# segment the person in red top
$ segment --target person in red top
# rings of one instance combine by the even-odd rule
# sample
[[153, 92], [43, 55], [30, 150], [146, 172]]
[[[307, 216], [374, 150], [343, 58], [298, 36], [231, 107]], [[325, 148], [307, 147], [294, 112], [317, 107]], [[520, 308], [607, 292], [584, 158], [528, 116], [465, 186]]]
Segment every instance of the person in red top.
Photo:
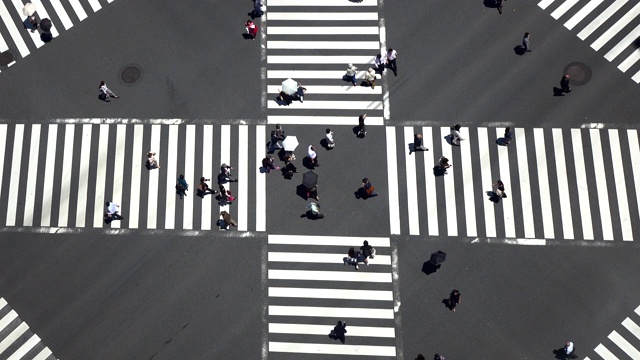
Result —
[[253, 21], [249, 20], [248, 19], [245, 25], [247, 32], [248, 36], [254, 41], [258, 31], [258, 28], [254, 23]]

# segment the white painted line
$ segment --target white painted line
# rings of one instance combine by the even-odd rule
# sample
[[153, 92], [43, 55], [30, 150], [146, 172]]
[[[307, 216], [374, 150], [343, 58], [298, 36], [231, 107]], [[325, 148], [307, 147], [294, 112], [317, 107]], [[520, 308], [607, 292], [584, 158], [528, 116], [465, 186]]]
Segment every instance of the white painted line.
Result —
[[53, 355], [52, 354], [51, 350], [47, 347], [45, 347], [39, 354], [35, 356], [32, 360], [46, 360], [49, 356]]
[[[204, 125], [203, 130], [203, 171], [202, 176], [211, 180], [209, 183], [212, 189], [217, 190], [217, 172], [214, 173], [214, 168], [212, 163], [213, 159], [213, 140], [214, 132], [213, 125]], [[201, 230], [211, 230], [212, 208], [214, 199], [215, 201], [215, 195], [210, 194], [204, 196], [201, 200], [202, 204], [201, 215]], [[219, 163], [217, 168], [219, 172]]]
[[268, 234], [268, 244], [299, 245], [316, 245], [320, 244], [324, 246], [358, 247], [362, 245], [364, 240], [368, 240], [369, 244], [375, 248], [382, 247], [390, 247], [390, 238], [386, 237], [360, 237], [338, 236], [320, 236], [298, 235], [278, 235]]
[[[34, 43], [34, 44], [38, 49], [45, 44], [41, 40], [39, 31], [33, 32], [22, 27], [22, 32], [27, 33]], [[16, 13], [22, 18], [22, 9], [24, 5], [21, 0], [11, 0], [14, 6]], [[9, 25], [6, 22], [5, 20], [5, 25]], [[22, 36], [18, 32], [18, 36]], [[40, 10], [38, 7], [38, 13]], [[16, 40], [14, 37], [14, 41]]]
[[442, 156], [443, 156], [449, 159], [449, 164], [452, 166], [447, 170], [448, 174], [442, 176], [444, 184], [445, 206], [446, 210], [447, 232], [448, 236], [453, 237], [458, 235], [457, 212], [456, 213], [455, 187], [454, 168], [459, 167], [453, 163], [452, 154], [452, 147], [444, 138], [450, 135], [450, 127], [442, 127], [441, 130]]
[[59, 18], [65, 28], [65, 30], [69, 30], [73, 25], [73, 24], [61, 3], [60, 0], [50, 0], [50, 2]]
[[[381, 18], [378, 25], [379, 27], [380, 52], [377, 54], [384, 54], [387, 48], [386, 45], [386, 29], [385, 22], [384, 18]], [[383, 115], [385, 120], [389, 121], [390, 117], [390, 95], [389, 90], [387, 85], [388, 77], [384, 82], [384, 86], [385, 88], [383, 96], [384, 110]], [[382, 0], [381, 0], [380, 4], [381, 8], [383, 4]], [[378, 75], [375, 76], [378, 78]]]
[[[225, 163], [231, 166], [231, 146], [230, 142], [231, 132], [230, 125], [222, 125], [221, 128], [220, 144], [221, 150], [221, 155], [220, 162], [219, 166], [224, 163]], [[224, 205], [220, 207], [220, 211], [226, 210], [231, 213], [230, 209], [230, 205]], [[230, 191], [232, 182], [225, 184], [226, 190]], [[233, 196], [237, 197], [237, 193], [233, 192]], [[241, 181], [247, 181], [246, 177], [245, 179], [241, 179]], [[216, 168], [219, 172], [219, 167]], [[235, 178], [238, 179], [237, 174]], [[219, 214], [212, 214], [217, 216]], [[217, 177], [217, 171], [215, 175]], [[212, 176], [212, 182], [213, 180], [213, 174]], [[233, 203], [235, 204], [238, 200]]]
[[[116, 147], [114, 151], [114, 158], [113, 189], [110, 201], [112, 201], [123, 206], [122, 202], [124, 177], [124, 173], [126, 141], [126, 137], [127, 125], [119, 124], [116, 127]], [[109, 225], [113, 228], [121, 228], [121, 221], [114, 221]]]
[[620, 31], [625, 27], [636, 17], [640, 14], [640, 3], [638, 3], [613, 25], [606, 30], [591, 46], [591, 47], [597, 51], [604, 45], [614, 37]]
[[[466, 232], [468, 237], [477, 237], [477, 230], [475, 206], [475, 196], [473, 182], [473, 168], [471, 154], [471, 141], [469, 138], [467, 142], [462, 142], [460, 147], [462, 172], [464, 191], [463, 189], [465, 208]], [[469, 128], [463, 127], [461, 131], [470, 135]]]
[[[267, 70], [267, 79], [280, 79], [284, 80], [289, 78], [298, 79], [334, 79], [341, 80], [346, 71], [347, 70], [340, 70], [336, 71], [332, 70], [290, 70]], [[356, 75], [358, 79], [364, 78], [366, 70], [363, 65], [363, 70], [358, 71]], [[380, 75], [377, 73], [376, 78], [381, 79]], [[373, 61], [369, 64], [373, 65]]]
[[420, 235], [420, 221], [418, 204], [417, 181], [415, 156], [413, 156], [410, 152], [409, 144], [413, 144], [413, 138], [414, 134], [413, 127], [404, 127], [404, 141], [403, 145], [406, 169], [406, 183], [409, 229], [409, 235]]
[[[267, 124], [276, 124], [289, 125], [293, 124], [310, 125], [358, 125], [358, 116], [332, 116], [328, 117], [324, 116], [267, 116]], [[368, 116], [366, 119], [366, 126], [379, 126], [384, 125], [384, 121], [382, 117], [372, 117]], [[259, 141], [264, 142], [261, 146], [262, 148], [267, 140], [262, 139]], [[260, 160], [262, 160], [262, 156]]]
[[[40, 225], [43, 226], [50, 226], [53, 190], [55, 163], [57, 140], [57, 134], [58, 124], [49, 124], [48, 128], [48, 132], [46, 154], [44, 178], [48, 180], [43, 183], [42, 194], [43, 198], [42, 205]], [[0, 172], [0, 180], [2, 175]]]
[[396, 357], [396, 350], [394, 346], [353, 345], [339, 344], [326, 344], [304, 343], [278, 342], [269, 342], [269, 352], [279, 352], [301, 354], [320, 354], [343, 355], [377, 356], [381, 356]]
[[[148, 201], [147, 218], [146, 229], [157, 229], [157, 219], [159, 188], [159, 178], [161, 169], [154, 169], [152, 170], [148, 170], [149, 183], [148, 188]], [[152, 125], [151, 130], [150, 149], [148, 150], [156, 153], [155, 157], [158, 162], [159, 166], [163, 165], [160, 145], [161, 137], [161, 125]]]
[[563, 129], [553, 128], [552, 132], [554, 144], [555, 162], [555, 166], [557, 174], [559, 201], [561, 212], [563, 231], [563, 239], [574, 239], [573, 221], [571, 211], [571, 203], [569, 193], [569, 184], [567, 175], [566, 162], [563, 139]]
[[310, 6], [319, 7], [323, 6], [340, 7], [358, 7], [358, 8], [366, 6], [378, 6], [378, 0], [364, 0], [356, 5], [350, 2], [346, 2], [342, 0], [324, 0], [320, 2], [311, 2], [304, 0], [269, 0], [268, 4], [270, 7], [277, 6]]
[[[510, 191], [506, 189], [512, 189], [511, 185], [510, 174], [509, 155], [507, 146], [498, 146], [498, 158], [500, 175], [500, 179], [503, 183], [507, 192], [508, 194]], [[513, 201], [508, 199], [506, 201], [502, 198], [501, 202], [503, 210], [505, 232], [505, 236], [509, 238], [515, 238], [516, 234], [514, 218], [514, 210]], [[496, 128], [496, 138], [500, 138], [503, 134], [503, 130], [499, 128]]]
[[[0, 297], [0, 310], [2, 310], [7, 304], [8, 306], [8, 304], [4, 298]], [[0, 326], [0, 330], [4, 328]], [[639, 310], [640, 308], [640, 307], [638, 308]]]
[[107, 157], [110, 153], [108, 145], [110, 124], [101, 124], [99, 128], [98, 153], [95, 160], [96, 164], [96, 175], [95, 186], [93, 190], [95, 199], [94, 204], [94, 216], [93, 227], [97, 228], [101, 228], [104, 220], [105, 198]]
[[587, 182], [586, 172], [584, 158], [584, 154], [582, 142], [581, 129], [571, 129], [574, 160], [578, 191], [578, 195], [583, 233], [583, 238], [586, 240], [593, 240], [594, 238], [593, 233], [592, 220], [590, 208], [589, 193]]
[[[614, 170], [615, 188], [614, 192], [617, 197], [618, 209], [618, 215], [620, 222], [622, 233], [623, 241], [633, 241], [632, 222], [630, 215], [625, 178], [623, 169]], [[610, 141], [611, 155], [611, 159], [622, 159], [622, 155], [619, 141], [618, 130], [616, 129], [609, 129], [608, 132]]]
[[184, 155], [185, 167], [183, 174], [188, 184], [190, 184], [188, 196], [187, 196], [182, 200], [183, 204], [183, 220], [182, 229], [193, 230], [193, 219], [194, 199], [196, 196], [200, 176], [195, 175], [194, 163], [195, 161], [196, 127], [195, 125], [186, 125], [186, 134]]
[[378, 21], [378, 12], [360, 12], [356, 13], [350, 12], [267, 12], [267, 21], [279, 20], [310, 21], [365, 21], [369, 20]]
[[[639, 306], [633, 311], [637, 314], [640, 315], [640, 306]], [[1, 310], [1, 306], [0, 308]]]
[[639, 326], [633, 321], [629, 318], [627, 317], [622, 323], [623, 326], [638, 339], [640, 339], [640, 326]]
[[[269, 333], [292, 334], [315, 335], [327, 335], [334, 325], [295, 324], [275, 323], [269, 323]], [[392, 327], [374, 327], [352, 326], [348, 326], [348, 336], [363, 337], [370, 337], [395, 338], [395, 329]]]
[[544, 10], [545, 9], [551, 4], [555, 1], [553, 0], [543, 0], [538, 3], [538, 5], [539, 7]]
[[80, 165], [78, 179], [78, 185], [77, 196], [78, 194], [76, 213], [76, 227], [86, 227], [87, 203], [89, 174], [91, 163], [91, 157], [90, 150], [91, 146], [92, 130], [93, 125], [85, 124], [82, 128], [81, 148], [80, 159]]
[[[295, 252], [268, 252], [268, 261], [273, 262], [305, 263], [314, 263], [337, 264], [343, 263], [343, 259], [347, 256], [346, 253], [317, 253]], [[369, 265], [391, 265], [391, 257], [388, 255], [376, 255], [374, 259], [369, 259]]]
[[[628, 141], [630, 149], [630, 153], [632, 170], [633, 174], [636, 199], [637, 204], [639, 213], [640, 213], [640, 146], [639, 144], [637, 130], [632, 129], [627, 130]], [[640, 311], [640, 306], [635, 310]]]
[[9, 51], [9, 48], [6, 42], [2, 36], [1, 34], [0, 36], [0, 52], [4, 52]]
[[[352, 95], [359, 95], [382, 94], [382, 86], [378, 86], [374, 89], [369, 88], [371, 87], [359, 86], [355, 87], [351, 85], [329, 86], [304, 84], [304, 87], [307, 88], [307, 99], [315, 94], [329, 94]], [[268, 94], [278, 94], [281, 87], [280, 85], [268, 85], [267, 90]], [[292, 104], [291, 106], [296, 106]]]
[[8, 335], [0, 342], [0, 355], [19, 338], [27, 331], [29, 327], [28, 326], [25, 322], [22, 322]]
[[35, 334], [31, 334], [33, 335], [17, 349], [11, 356], [6, 359], [9, 360], [19, 360], [23, 358], [28, 352], [40, 342], [40, 338]]
[[[258, 166], [257, 165], [255, 170], [256, 182], [256, 194], [255, 198], [256, 220], [256, 231], [266, 231], [266, 179], [265, 174], [261, 174]], [[264, 157], [266, 149], [265, 145], [266, 143], [266, 130], [264, 125], [258, 125], [256, 128], [256, 164], [261, 164], [261, 162]], [[268, 239], [271, 240], [271, 235]]]
[[[41, 19], [46, 18], [51, 19], [51, 18], [42, 3], [41, 0], [30, 0], [30, 2], [34, 4], [36, 6], [38, 17]], [[50, 32], [54, 38], [58, 36], [59, 36], [59, 34], [57, 30], [56, 25], [54, 21], [51, 22], [52, 26], [50, 30]], [[63, 8], [63, 16], [67, 16], [66, 15]], [[39, 32], [33, 33], [39, 35]], [[61, 16], [61, 21], [63, 21], [63, 19]]]
[[[139, 224], [140, 204], [141, 178], [141, 172], [143, 165], [145, 156], [142, 149], [143, 143], [143, 134], [144, 130], [143, 125], [138, 125], [134, 125], [133, 148], [131, 154], [132, 158], [131, 181], [131, 188], [128, 213], [127, 215], [128, 223], [128, 227], [133, 229], [138, 228]], [[124, 209], [125, 204], [123, 204]]]
[[[614, 59], [627, 48], [636, 40], [637, 40], [640, 35], [640, 25], [639, 25], [630, 32], [604, 56], [608, 61], [612, 61]], [[639, 8], [638, 8], [640, 13], [640, 6]]]
[[175, 229], [176, 206], [177, 192], [175, 187], [177, 179], [178, 170], [177, 169], [178, 153], [179, 151], [178, 142], [180, 127], [177, 125], [168, 125], [168, 142], [166, 154], [166, 189], [165, 220], [164, 229]]
[[640, 83], [640, 71], [638, 71], [632, 78], [632, 80], [636, 82], [636, 83]]
[[101, 6], [98, 0], [88, 0], [93, 11], [96, 12], [101, 9]]
[[522, 211], [522, 215], [524, 230], [524, 234], [525, 238], [535, 238], [535, 221], [533, 215], [533, 204], [531, 196], [531, 189], [528, 158], [526, 142], [526, 136], [525, 129], [521, 128], [514, 129], [515, 135], [518, 170], [519, 170], [519, 181], [521, 190], [520, 192]]
[[[0, 197], [2, 193], [2, 189], [9, 186], [4, 186], [3, 181], [4, 163], [6, 147], [7, 130], [8, 126], [7, 124], [0, 124], [0, 144], [2, 144], [5, 146], [0, 146]], [[0, 311], [5, 304], [6, 306], [6, 301], [2, 298], [0, 298]]]
[[590, 0], [588, 4], [583, 7], [572, 17], [563, 25], [570, 30], [574, 27], [594, 10], [597, 6], [603, 2], [603, 0]]
[[608, 190], [605, 171], [600, 171], [605, 168], [600, 137], [600, 129], [590, 129], [590, 135], [593, 160], [593, 168], [597, 170], [595, 172], [596, 184], [596, 188], [603, 190], [597, 193], [599, 205], [599, 209], [604, 240], [614, 240], [609, 200], [608, 198], [609, 192], [604, 190], [604, 189]]
[[345, 319], [361, 318], [372, 319], [394, 319], [394, 313], [393, 309], [361, 308], [333, 307], [296, 306], [286, 306], [270, 305], [268, 308], [268, 312], [269, 316], [289, 316], [312, 317], [331, 317]]
[[357, 65], [362, 64], [373, 64], [376, 56], [346, 55], [336, 55], [332, 56], [324, 55], [271, 55], [267, 57], [267, 63], [270, 64], [344, 64], [345, 70], [340, 77], [340, 80], [346, 72], [346, 66], [350, 63]]
[[5, 5], [4, 2], [0, 2], [0, 17], [4, 23], [8, 31], [22, 58], [27, 57], [30, 53], [27, 46], [22, 37], [20, 32], [16, 26], [14, 21], [8, 10]]
[[[33, 124], [31, 127], [30, 148], [29, 152], [28, 165], [27, 180], [26, 184], [36, 184], [38, 176], [39, 148], [41, 129], [41, 124]], [[25, 194], [24, 209], [23, 226], [33, 226], [33, 219], [35, 203], [35, 199], [40, 195], [40, 189], [34, 186], [27, 186]]]
[[485, 237], [496, 237], [495, 204], [489, 200], [486, 194], [487, 191], [491, 191], [493, 182], [491, 171], [491, 166], [488, 133], [487, 128], [481, 126], [478, 130], [478, 134], [479, 154], [482, 185], [486, 187], [483, 191], [483, 198], [485, 222]]
[[438, 233], [437, 196], [433, 190], [436, 188], [436, 180], [433, 174], [434, 161], [433, 140], [432, 127], [423, 127], [422, 129], [423, 141], [423, 145], [430, 151], [423, 152], [425, 175], [424, 174], [425, 182], [425, 188], [427, 211], [427, 223], [429, 236], [438, 236]]
[[24, 124], [15, 124], [15, 132], [13, 144], [13, 152], [10, 176], [10, 184], [8, 188], [12, 190], [8, 192], [8, 200], [6, 226], [15, 226], [18, 201], [19, 188], [21, 183], [20, 178], [20, 173], [22, 157], [22, 150], [24, 138]]
[[379, 35], [379, 28], [376, 26], [336, 26], [300, 27], [274, 26], [270, 26], [266, 29], [268, 35], [290, 35], [292, 34], [309, 36], [318, 35]]
[[618, 333], [614, 329], [607, 337], [618, 346], [622, 350], [629, 356], [633, 359], [640, 359], [640, 352], [630, 343], [626, 340]]
[[62, 167], [61, 182], [60, 201], [58, 217], [58, 227], [67, 227], [68, 225], [69, 206], [70, 196], [70, 184], [72, 176], [72, 163], [74, 158], [73, 149], [74, 141], [75, 125], [71, 124], [67, 124], [65, 127], [64, 154]]
[[319, 109], [342, 110], [365, 110], [369, 111], [378, 110], [383, 110], [383, 105], [382, 101], [335, 101], [309, 100], [302, 103], [295, 103], [288, 106], [282, 106], [274, 101], [268, 101], [268, 109], [280, 109], [293, 111], [296, 110]]
[[238, 197], [238, 207], [237, 212], [238, 231], [247, 231], [248, 227], [248, 205], [249, 201], [248, 190], [248, 182], [249, 178], [248, 171], [249, 164], [248, 153], [248, 125], [239, 125], [238, 153], [237, 178], [242, 180], [237, 183], [238, 187], [237, 195]]
[[387, 157], [388, 183], [389, 189], [388, 189], [390, 225], [390, 234], [395, 235], [400, 234], [401, 230], [400, 225], [400, 220], [399, 191], [398, 176], [396, 136], [395, 127], [389, 126], [386, 127]]
[[339, 289], [315, 288], [307, 288], [273, 287], [269, 287], [268, 294], [269, 297], [302, 298], [327, 299], [363, 300], [376, 301], [393, 301], [393, 292], [385, 290], [361, 290]]
[[79, 0], [69, 0], [70, 3], [79, 20], [80, 21], [81, 21], [87, 18], [87, 15], [84, 9], [80, 3]]
[[333, 281], [356, 282], [392, 283], [391, 273], [375, 273], [352, 270], [350, 265], [344, 265], [346, 271], [323, 271], [301, 270], [284, 270], [268, 269], [268, 279], [277, 280], [294, 280], [317, 281]]
[[551, 13], [552, 17], [557, 20], [559, 18], [563, 15], [576, 4], [577, 4], [579, 0], [565, 0], [556, 10]]
[[544, 239], [551, 239], [555, 238], [554, 232], [553, 215], [551, 204], [551, 199], [547, 162], [546, 150], [544, 136], [544, 129], [540, 128], [534, 128], [534, 139], [536, 152], [537, 170], [538, 176], [541, 211], [543, 219], [543, 223]]
[[616, 356], [607, 349], [604, 345], [600, 344], [593, 350], [605, 360], [620, 360]]
[[577, 35], [581, 40], [584, 40], [594, 32], [625, 4], [626, 4], [628, 0], [615, 0], [615, 2], [611, 5], [597, 17]]
[[[10, 310], [1, 320], [0, 318], [0, 331], [5, 330], [9, 324], [11, 324], [18, 316], [18, 315], [14, 310]], [[5, 304], [6, 306], [6, 302], [5, 300]]]
[[636, 49], [633, 53], [626, 58], [617, 68], [623, 72], [625, 72], [640, 59], [640, 49]]
[[327, 49], [336, 50], [334, 49], [347, 50], [374, 50], [379, 48], [379, 43], [376, 41], [309, 41], [305, 40], [301, 41], [278, 41], [272, 40], [267, 42], [267, 49]]

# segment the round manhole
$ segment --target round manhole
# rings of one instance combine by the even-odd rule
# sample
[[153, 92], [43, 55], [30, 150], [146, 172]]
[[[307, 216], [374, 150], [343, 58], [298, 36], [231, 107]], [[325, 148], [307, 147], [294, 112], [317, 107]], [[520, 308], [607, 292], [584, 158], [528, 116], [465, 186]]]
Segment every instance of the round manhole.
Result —
[[11, 53], [7, 51], [7, 52], [0, 53], [0, 66], [6, 66], [12, 62], [13, 62], [13, 57]]
[[127, 66], [122, 72], [121, 77], [122, 75], [122, 80], [126, 83], [133, 83], [139, 80], [141, 76], [141, 71], [139, 67], [135, 66]]
[[564, 74], [568, 74], [570, 77], [570, 83], [577, 86], [583, 85], [587, 83], [591, 80], [592, 76], [592, 72], [589, 66], [583, 63], [578, 62], [574, 62], [567, 65], [564, 70]]

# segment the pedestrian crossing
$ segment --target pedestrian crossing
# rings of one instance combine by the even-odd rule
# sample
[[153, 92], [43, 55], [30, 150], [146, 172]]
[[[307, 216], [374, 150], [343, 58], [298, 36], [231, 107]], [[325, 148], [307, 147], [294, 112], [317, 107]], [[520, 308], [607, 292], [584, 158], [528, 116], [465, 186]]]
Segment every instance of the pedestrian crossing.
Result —
[[[268, 315], [268, 355], [269, 359], [299, 358], [300, 354], [316, 354], [316, 358], [334, 359], [336, 355], [349, 355], [372, 356], [382, 359], [396, 357], [395, 320], [392, 257], [389, 238], [370, 238], [323, 236], [270, 235], [268, 237]], [[353, 266], [343, 265], [349, 247], [359, 248], [366, 239], [377, 251], [375, 258], [369, 260], [370, 266], [361, 265], [357, 272]], [[339, 320], [347, 323], [345, 344], [329, 338], [329, 334]]]
[[13, 360], [27, 359], [36, 360], [55, 360], [56, 358], [52, 355], [52, 351], [42, 342], [40, 338], [29, 329], [29, 327], [8, 304], [4, 298], [0, 297], [0, 359]]
[[543, 0], [538, 3], [539, 8], [551, 11], [551, 16], [557, 20], [564, 21], [564, 26], [568, 29], [578, 31], [577, 35], [581, 40], [589, 42], [594, 50], [605, 52], [604, 57], [610, 62], [615, 62], [619, 70], [623, 72], [629, 72], [633, 81], [640, 84], [640, 50], [636, 41], [640, 36], [640, 3], [626, 0], [614, 0], [610, 1], [596, 0], [583, 1], [577, 0], [560, 1], [552, 0]]
[[[359, 114], [367, 113], [367, 125], [382, 125], [384, 117], [383, 85], [378, 74], [375, 88], [363, 86], [354, 86], [349, 82], [343, 80], [348, 64], [352, 63], [358, 68], [357, 77], [359, 83], [364, 80], [364, 74], [370, 67], [374, 67], [374, 59], [384, 46], [384, 27], [380, 25], [377, 0], [364, 0], [360, 3], [338, 0], [327, 0], [319, 2], [311, 2], [303, 0], [270, 0], [262, 25], [266, 32], [267, 90], [267, 122], [273, 124], [357, 125]], [[289, 105], [280, 104], [276, 101], [282, 82], [290, 77], [307, 89], [303, 102], [294, 101]]]
[[[0, 26], [0, 53], [10, 52], [13, 56], [19, 54], [21, 58], [25, 58], [33, 51], [40, 48], [45, 44], [40, 37], [40, 31], [32, 32], [24, 28], [23, 22], [26, 18], [22, 11], [24, 5], [22, 0], [2, 0], [0, 4], [0, 16], [5, 32]], [[59, 36], [61, 32], [68, 30], [88, 17], [87, 13], [91, 14], [100, 10], [103, 4], [111, 3], [115, 0], [53, 0], [47, 1], [35, 0], [23, 1], [35, 4], [38, 21], [47, 18], [52, 21], [51, 35], [55, 38]], [[6, 65], [11, 66], [15, 64], [15, 60]], [[4, 34], [10, 35], [5, 40]]]
[[[502, 145], [504, 128], [463, 128], [461, 146], [452, 146], [448, 141], [449, 127], [386, 127], [391, 234], [398, 234], [482, 238], [631, 241], [640, 238], [640, 150], [637, 129], [601, 129], [515, 128], [513, 141], [508, 146]], [[502, 180], [508, 197], [495, 202], [489, 197], [492, 186], [498, 179]], [[410, 152], [415, 133], [422, 133], [427, 152]], [[446, 175], [441, 175], [438, 170], [440, 156], [448, 157], [452, 166]]]
[[[608, 360], [629, 359], [640, 359], [640, 324], [640, 306], [635, 309], [634, 314], [622, 321], [619, 331], [613, 330], [608, 336], [608, 341], [599, 344], [594, 350], [596, 354], [592, 356], [593, 360], [600, 359]], [[584, 360], [591, 360], [587, 356]]]
[[[39, 227], [56, 231], [62, 228], [90, 228], [180, 230], [215, 230], [220, 211], [225, 210], [237, 221], [239, 231], [266, 231], [266, 175], [260, 173], [261, 162], [266, 152], [265, 126], [232, 125], [92, 124], [0, 124], [0, 192], [0, 227]], [[211, 179], [208, 183], [212, 189], [217, 189], [217, 174], [222, 163], [230, 164], [234, 168], [230, 173], [239, 181], [224, 185], [237, 198], [232, 205], [221, 205], [211, 194], [201, 199], [195, 195], [201, 175]], [[105, 204], [109, 201], [120, 205], [120, 213], [125, 219], [106, 224], [104, 220]], [[186, 197], [181, 201], [176, 194], [176, 180], [181, 173], [190, 185]], [[147, 151], [155, 152], [161, 169], [148, 170], [145, 165]], [[255, 188], [249, 189], [249, 184], [255, 184]]]

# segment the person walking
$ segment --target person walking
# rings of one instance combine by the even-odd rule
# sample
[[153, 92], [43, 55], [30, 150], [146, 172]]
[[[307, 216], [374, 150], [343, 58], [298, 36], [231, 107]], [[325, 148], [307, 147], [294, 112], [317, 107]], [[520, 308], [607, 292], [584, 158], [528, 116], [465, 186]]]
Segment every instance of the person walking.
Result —
[[204, 176], [200, 178], [200, 183], [196, 194], [202, 198], [208, 193], [211, 194], [215, 194], [218, 192], [216, 191], [211, 189], [207, 183], [205, 182], [210, 181], [210, 179], [206, 179]]
[[224, 186], [225, 185], [219, 184], [219, 200], [220, 205], [231, 204], [237, 198], [233, 196], [230, 190], [226, 190]]
[[274, 160], [271, 156], [267, 155], [262, 161], [262, 165], [264, 169], [267, 174], [271, 172], [271, 170], [278, 170], [281, 168], [277, 166], [276, 166], [274, 162]]
[[177, 193], [180, 197], [181, 200], [185, 196], [187, 196], [186, 191], [187, 191], [189, 186], [184, 177], [185, 176], [181, 174], [177, 180], [176, 188], [177, 192]]
[[221, 226], [221, 228], [228, 229], [229, 224], [230, 225], [234, 227], [237, 227], [237, 223], [231, 216], [227, 211], [221, 211], [220, 214], [220, 218], [221, 216], [223, 223], [224, 221], [224, 227]]
[[375, 191], [375, 188], [371, 183], [368, 178], [363, 178], [362, 181], [362, 185], [358, 192], [360, 197], [364, 199], [377, 196], [379, 195], [377, 191]]
[[100, 94], [99, 93], [99, 98], [104, 101], [109, 102], [111, 97], [117, 98], [118, 100], [119, 96], [114, 94], [106, 85], [105, 81], [103, 79], [100, 84], [99, 88]]
[[280, 139], [277, 135], [277, 133], [275, 130], [271, 131], [271, 140], [269, 146], [269, 152], [273, 152], [276, 150], [282, 149], [283, 147]]
[[450, 310], [454, 312], [456, 311], [455, 309], [458, 304], [461, 303], [461, 293], [456, 289], [454, 289], [451, 293], [449, 299], [449, 306]]
[[366, 131], [365, 120], [367, 116], [367, 114], [363, 114], [359, 116], [358, 122], [357, 137], [362, 138], [364, 138], [365, 137], [367, 133]]
[[309, 219], [317, 220], [318, 219], [322, 219], [324, 218], [324, 214], [320, 213], [320, 205], [314, 202], [312, 202], [307, 204], [307, 210], [303, 215], [302, 213], [301, 217], [306, 217]]
[[258, 30], [258, 28], [252, 20], [247, 20], [246, 24], [245, 22], [245, 26], [247, 33], [247, 37], [253, 40], [255, 40]]
[[319, 167], [321, 165], [318, 163], [318, 159], [317, 154], [314, 147], [311, 145], [309, 145], [308, 150], [308, 156], [310, 160], [310, 164], [315, 167]]
[[389, 48], [387, 52], [386, 59], [386, 67], [391, 69], [393, 72], [395, 77], [396, 76], [398, 72], [396, 60], [397, 56], [397, 52], [393, 49]]
[[304, 100], [304, 96], [307, 90], [305, 87], [303, 87], [301, 83], [298, 83], [298, 85], [296, 95], [298, 99], [302, 104]]
[[334, 340], [339, 340], [344, 344], [346, 340], [345, 337], [346, 332], [347, 334], [346, 326], [346, 322], [338, 321], [337, 324], [331, 332], [330, 331], [329, 337]]
[[367, 72], [365, 74], [365, 80], [368, 86], [369, 86], [373, 89], [375, 89], [376, 74], [374, 69], [373, 68], [369, 68]]
[[219, 185], [222, 184], [229, 182], [238, 182], [238, 180], [232, 178], [230, 172], [230, 171], [234, 168], [224, 163], [221, 165], [220, 172], [217, 178], [217, 182]]
[[449, 159], [443, 156], [442, 156], [439, 161], [439, 166], [443, 172], [443, 174], [448, 174], [447, 169], [452, 166], [449, 163]]
[[361, 253], [356, 251], [352, 246], [348, 251], [347, 262], [344, 263], [347, 265], [354, 265], [355, 269], [359, 271], [359, 267], [358, 262], [359, 262], [362, 255]]
[[450, 128], [451, 143], [458, 146], [460, 145], [460, 141], [465, 140], [465, 139], [460, 136], [460, 132], [461, 126], [460, 124], [456, 124]]
[[319, 201], [318, 188], [317, 184], [307, 189], [307, 198], [316, 199], [314, 200]]
[[325, 137], [327, 144], [327, 148], [329, 149], [333, 149], [335, 146], [335, 141], [333, 137], [334, 133], [329, 129], [331, 128], [327, 128], [326, 131]]
[[507, 196], [505, 192], [505, 188], [503, 183], [501, 180], [497, 180], [497, 182], [493, 184], [494, 189], [495, 187], [494, 193], [499, 201], [500, 198], [506, 198]]
[[436, 353], [434, 356], [434, 360], [445, 360], [445, 357]]
[[504, 145], [509, 145], [512, 140], [512, 137], [513, 135], [510, 127], [506, 127], [505, 129], [504, 138]]
[[124, 219], [118, 212], [119, 205], [113, 202], [106, 202], [106, 207], [105, 218], [106, 216], [108, 222], [115, 220], [120, 220]]
[[357, 76], [356, 78], [357, 71], [357, 67], [350, 63], [347, 68], [346, 77], [352, 82], [353, 86], [357, 86]]
[[417, 358], [414, 360], [425, 360], [427, 359], [423, 356], [425, 355], [419, 354], [418, 354]]
[[373, 259], [374, 258], [376, 253], [376, 249], [371, 246], [367, 240], [363, 241], [363, 246], [360, 247], [361, 253], [364, 257], [364, 262], [368, 267], [368, 260], [369, 258]]
[[522, 44], [523, 47], [525, 52], [531, 52], [530, 45], [530, 34], [529, 32], [525, 32], [523, 39]]
[[569, 87], [570, 81], [570, 75], [566, 74], [562, 77], [560, 84], [562, 91], [563, 92], [568, 93], [572, 90], [570, 86]]
[[575, 350], [574, 343], [570, 341], [567, 341], [563, 349], [564, 353], [566, 356], [566, 358], [574, 358], [573, 353], [574, 355]]
[[37, 31], [38, 26], [38, 22], [36, 16], [32, 15], [33, 16], [28, 16], [23, 22], [23, 24], [24, 28], [29, 30], [33, 33]]
[[160, 169], [161, 167], [158, 162], [156, 158], [155, 159], [156, 154], [155, 152], [149, 151], [147, 154], [148, 159], [147, 160], [147, 168], [150, 170], [156, 169]]
[[263, 15], [264, 13], [262, 10], [261, 0], [254, 0], [254, 9], [252, 13], [252, 16], [255, 17], [259, 17]]
[[382, 78], [385, 68], [385, 63], [383, 59], [381, 54], [378, 54], [375, 59], [374, 62], [374, 63], [376, 67], [376, 72], [380, 74]]
[[418, 133], [417, 132], [414, 136], [414, 146], [413, 151], [428, 151], [428, 150], [423, 144], [423, 138], [422, 134]]

